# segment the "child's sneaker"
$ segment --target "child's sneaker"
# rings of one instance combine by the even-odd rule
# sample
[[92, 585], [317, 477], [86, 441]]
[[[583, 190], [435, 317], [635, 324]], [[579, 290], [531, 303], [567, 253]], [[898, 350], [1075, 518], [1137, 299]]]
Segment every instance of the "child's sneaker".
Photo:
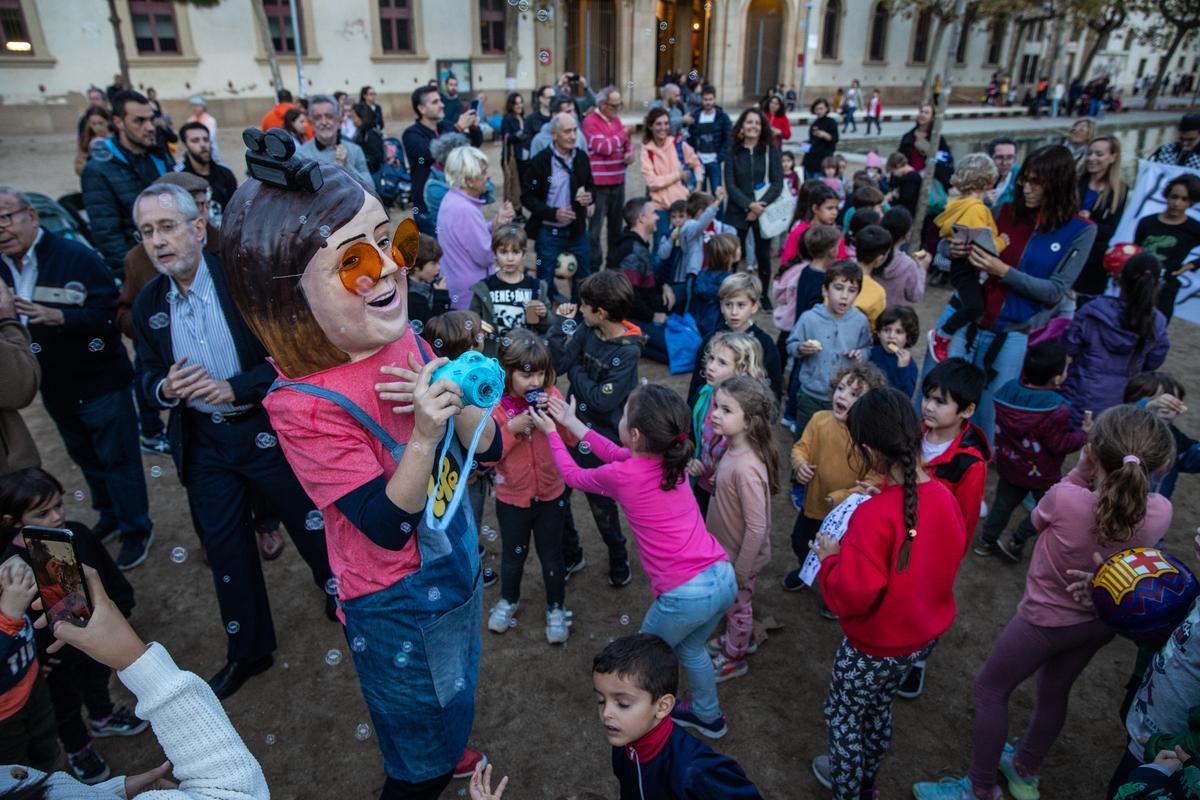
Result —
[[571, 612], [556, 606], [546, 611], [546, 621], [545, 634], [548, 642], [552, 644], [561, 644], [566, 643], [569, 637], [569, 630], [571, 623]]
[[822, 598], [820, 603], [819, 614], [823, 619], [834, 621], [839, 619], [838, 615], [829, 608]]
[[797, 512], [802, 512], [804, 506], [806, 495], [807, 485], [803, 484], [793, 484], [789, 492], [792, 503]]
[[148, 728], [150, 723], [139, 718], [126, 708], [122, 707], [113, 711], [106, 719], [98, 720], [89, 720], [88, 726], [93, 737], [125, 736], [134, 736], [140, 734]]
[[494, 633], [503, 634], [511, 627], [519, 604], [511, 603], [501, 598], [490, 612], [488, 622], [488, 629]]
[[814, 758], [811, 764], [811, 768], [814, 775], [821, 784], [827, 789], [833, 790], [833, 781], [831, 768], [828, 754], [823, 754]]
[[715, 681], [718, 683], [745, 675], [749, 669], [746, 660], [734, 660], [729, 658], [721, 652], [713, 658], [713, 664], [716, 675]]
[[[936, 782], [916, 783], [913, 787], [913, 794], [916, 800], [978, 800], [972, 788], [969, 778], [965, 777], [959, 778], [944, 778]], [[1002, 800], [1003, 796], [1000, 787], [993, 787], [992, 800]]]
[[924, 663], [917, 663], [910, 667], [899, 687], [897, 691], [897, 695], [906, 699], [917, 699], [923, 692], [925, 676], [925, 667]]
[[675, 723], [683, 727], [692, 729], [711, 739], [718, 739], [724, 736], [727, 732], [726, 718], [723, 714], [714, 720], [708, 721], [702, 719], [695, 714], [692, 709], [692, 702], [684, 700], [677, 702], [670, 714]]
[[464, 749], [463, 753], [452, 774], [454, 779], [461, 779], [470, 778], [474, 773], [477, 766], [486, 767], [488, 763], [488, 759], [485, 755], [478, 751], [468, 747]]
[[631, 569], [628, 560], [616, 564], [610, 565], [609, 585], [614, 588], [620, 588], [629, 584], [632, 579]]
[[96, 785], [108, 779], [111, 774], [110, 768], [101, 756], [89, 746], [77, 752], [66, 755], [71, 773], [81, 782], [88, 785]]
[[[725, 651], [726, 638], [725, 634], [720, 636], [712, 638], [707, 642], [706, 647], [711, 657], [715, 657]], [[748, 655], [756, 653], [758, 649], [758, 643], [752, 639], [744, 652]]]
[[485, 567], [482, 571], [482, 583], [485, 588], [495, 584], [499, 577], [495, 570], [489, 567]]
[[1006, 561], [1013, 564], [1017, 564], [1021, 562], [1023, 558], [1023, 553], [1022, 548], [1017, 547], [1014, 541], [1001, 539], [996, 545], [998, 554]]
[[790, 592], [798, 592], [808, 587], [800, 578], [801, 568], [796, 569], [788, 572], [783, 578], [782, 583], [784, 590]]
[[940, 362], [944, 361], [949, 357], [948, 350], [951, 342], [950, 338], [943, 335], [935, 327], [928, 332], [929, 352], [936, 362]]
[[791, 418], [785, 415], [781, 416], [781, 422], [782, 426], [788, 429], [794, 433], [796, 426], [796, 422], [794, 418]]
[[983, 557], [989, 557], [997, 553], [999, 548], [996, 542], [992, 542], [985, 539], [979, 538], [973, 547], [973, 552], [977, 555]]
[[1040, 796], [1038, 786], [1039, 776], [1022, 776], [1016, 767], [1014, 761], [1016, 753], [1016, 748], [1013, 743], [1006, 743], [1000, 761], [999, 770], [1007, 780], [1009, 793], [1016, 800], [1039, 800]]
[[580, 556], [576, 561], [565, 564], [565, 573], [564, 580], [569, 581], [572, 575], [583, 570], [587, 565], [588, 563], [584, 557]]

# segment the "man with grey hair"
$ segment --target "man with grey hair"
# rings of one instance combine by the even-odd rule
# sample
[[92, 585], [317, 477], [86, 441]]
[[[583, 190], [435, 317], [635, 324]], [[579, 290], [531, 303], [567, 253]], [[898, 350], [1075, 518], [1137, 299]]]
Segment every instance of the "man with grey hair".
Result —
[[555, 115], [549, 123], [553, 144], [530, 159], [525, 175], [521, 203], [530, 213], [526, 226], [527, 236], [535, 243], [537, 278], [549, 284], [559, 266], [574, 274], [576, 284], [589, 274], [591, 265], [586, 220], [592, 209], [592, 190], [594, 186], [590, 163], [586, 150], [578, 148], [578, 124], [573, 113], [565, 111]]
[[[261, 402], [276, 376], [262, 345], [249, 328], [232, 300], [219, 256], [203, 251], [206, 224], [190, 193], [176, 184], [154, 184], [139, 195], [135, 207], [136, 226], [158, 275], [139, 294], [132, 310], [136, 345], [143, 368], [143, 389], [154, 405], [170, 411], [168, 428], [172, 455], [210, 564], [227, 642], [227, 663], [208, 682], [220, 700], [232, 695], [247, 679], [270, 668], [276, 641], [251, 519], [251, 496], [265, 497], [287, 528], [295, 546], [308, 565], [319, 588], [331, 579], [320, 516], [286, 463]], [[334, 619], [333, 597], [323, 594], [329, 619]]]
[[109, 268], [94, 249], [43, 230], [37, 213], [25, 195], [15, 189], [0, 187], [0, 274], [15, 296], [15, 312], [28, 328], [42, 372], [41, 395], [46, 408], [63, 439], [66, 450], [82, 472], [99, 518], [92, 530], [101, 538], [120, 532], [122, 541], [116, 564], [128, 570], [144, 562], [153, 539], [132, 391], [133, 371], [115, 323], [118, 290]]
[[607, 220], [607, 253], [612, 251], [621, 235], [622, 215], [625, 199], [626, 167], [633, 162], [635, 151], [628, 132], [619, 116], [622, 105], [622, 96], [615, 86], [606, 86], [597, 93], [595, 109], [585, 117], [582, 123], [583, 137], [591, 164], [595, 187], [592, 193], [595, 207], [588, 226], [590, 255], [592, 271], [598, 271], [604, 260], [600, 244], [601, 229]]
[[669, 114], [671, 136], [677, 136], [684, 126], [691, 125], [694, 120], [686, 111], [681, 100], [681, 89], [676, 83], [666, 83], [660, 90], [660, 98], [650, 104], [650, 108], [666, 108]]
[[357, 174], [369, 186], [374, 186], [365, 156], [360, 146], [342, 136], [340, 107], [337, 101], [327, 95], [319, 95], [310, 99], [308, 112], [314, 135], [299, 148], [299, 153], [302, 157], [322, 163], [336, 164]]

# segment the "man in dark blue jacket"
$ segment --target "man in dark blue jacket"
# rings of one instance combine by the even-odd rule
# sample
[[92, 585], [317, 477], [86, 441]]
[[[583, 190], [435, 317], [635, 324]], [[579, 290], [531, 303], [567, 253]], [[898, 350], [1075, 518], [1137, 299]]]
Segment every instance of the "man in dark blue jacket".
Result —
[[123, 540], [116, 563], [125, 570], [143, 563], [153, 538], [132, 393], [133, 371], [115, 323], [118, 289], [104, 261], [89, 247], [54, 235], [40, 227], [38, 215], [22, 192], [0, 187], [0, 275], [16, 297], [16, 310], [29, 330], [42, 372], [41, 394], [46, 408], [62, 436], [67, 452], [82, 471], [100, 519], [92, 528], [102, 538], [119, 530]]
[[435, 162], [430, 152], [430, 143], [441, 134], [457, 131], [467, 134], [470, 138], [472, 146], [479, 147], [482, 143], [482, 132], [478, 125], [478, 115], [472, 110], [462, 112], [453, 123], [446, 119], [446, 111], [442, 97], [436, 86], [425, 85], [413, 91], [411, 101], [417, 120], [405, 130], [402, 136], [402, 143], [412, 181], [412, 191], [414, 218], [422, 232], [436, 237], [435, 226], [427, 211], [424, 201], [424, 188]]
[[170, 159], [157, 149], [153, 110], [145, 96], [135, 92], [119, 92], [114, 98], [112, 123], [116, 133], [110, 138], [96, 144], [81, 176], [82, 193], [94, 244], [116, 277], [121, 277], [124, 257], [137, 243], [132, 217], [133, 202], [142, 190], [174, 166]]
[[[232, 695], [247, 679], [270, 668], [276, 639], [250, 514], [252, 494], [262, 496], [284, 523], [296, 549], [308, 565], [315, 583], [323, 589], [331, 578], [321, 517], [288, 466], [261, 402], [276, 375], [264, 349], [233, 304], [219, 256], [202, 251], [206, 224], [189, 192], [176, 185], [161, 182], [143, 191], [135, 205], [136, 218], [146, 251], [159, 273], [138, 295], [132, 311], [137, 351], [143, 366], [143, 392], [154, 406], [170, 410], [168, 433], [179, 478], [186, 488], [194, 522], [207, 551], [227, 640], [227, 664], [208, 681], [220, 700]], [[326, 595], [326, 614], [334, 620], [334, 598]]]
[[721, 185], [723, 166], [729, 155], [732, 133], [732, 123], [726, 112], [715, 103], [716, 91], [710, 84], [702, 87], [702, 104], [694, 122], [688, 129], [688, 141], [695, 151], [704, 167], [705, 177], [704, 191], [712, 193]]

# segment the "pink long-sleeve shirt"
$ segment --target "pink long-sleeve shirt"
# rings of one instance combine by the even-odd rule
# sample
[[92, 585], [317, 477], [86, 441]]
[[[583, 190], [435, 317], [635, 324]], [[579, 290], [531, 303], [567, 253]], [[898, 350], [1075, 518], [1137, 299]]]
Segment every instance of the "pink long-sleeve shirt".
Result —
[[661, 488], [663, 476], [661, 459], [634, 454], [591, 430], [582, 439], [604, 464], [591, 470], [579, 467], [571, 457], [560, 435], [555, 431], [548, 436], [552, 453], [565, 483], [572, 488], [611, 498], [617, 502], [625, 513], [637, 542], [643, 567], [656, 597], [687, 582], [716, 563], [729, 560], [725, 550], [708, 531], [692, 491], [686, 479], [667, 492]]
[[1105, 559], [1127, 548], [1155, 546], [1168, 531], [1173, 513], [1170, 501], [1158, 493], [1148, 494], [1145, 518], [1130, 540], [1122, 543], [1099, 544], [1092, 529], [1099, 496], [1092, 488], [1094, 478], [1083, 460], [1061, 481], [1049, 489], [1032, 514], [1032, 521], [1039, 534], [1027, 576], [1026, 590], [1016, 612], [1027, 622], [1041, 627], [1066, 627], [1096, 619], [1095, 610], [1080, 606], [1065, 589], [1074, 580], [1066, 576], [1066, 570], [1094, 571], [1093, 552], [1097, 552]]
[[623, 184], [626, 179], [626, 154], [633, 152], [633, 146], [629, 135], [618, 116], [608, 120], [598, 111], [593, 111], [583, 119], [582, 130], [591, 166], [594, 183], [598, 186], [614, 186]]

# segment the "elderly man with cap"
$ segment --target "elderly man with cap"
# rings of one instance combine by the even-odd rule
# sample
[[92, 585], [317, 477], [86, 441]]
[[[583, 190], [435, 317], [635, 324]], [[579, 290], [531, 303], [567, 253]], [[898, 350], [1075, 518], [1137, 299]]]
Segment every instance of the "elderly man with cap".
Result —
[[[144, 243], [140, 242], [126, 254], [124, 262], [125, 278], [117, 304], [116, 323], [121, 332], [131, 340], [135, 338], [132, 311], [134, 303], [142, 289], [159, 274], [145, 248]], [[206, 233], [203, 252], [213, 255], [220, 255], [220, 231], [212, 225], [209, 215], [212, 202], [209, 198], [210, 188], [207, 180], [189, 172], [173, 172], [158, 178], [153, 184], [169, 183], [180, 187], [189, 193], [195, 202], [205, 226]], [[253, 497], [252, 510], [261, 554], [265, 561], [277, 559], [285, 547], [285, 541], [278, 519], [260, 497]], [[141, 395], [136, 394], [144, 429], [147, 416], [152, 416], [162, 426], [158, 413]], [[135, 370], [138, 375], [137, 392], [141, 391], [141, 364], [135, 355]], [[170, 447], [164, 434], [161, 454], [170, 455]]]
[[1181, 119], [1178, 126], [1178, 140], [1161, 146], [1149, 157], [1149, 161], [1174, 165], [1192, 169], [1200, 169], [1200, 114], [1186, 114]]

